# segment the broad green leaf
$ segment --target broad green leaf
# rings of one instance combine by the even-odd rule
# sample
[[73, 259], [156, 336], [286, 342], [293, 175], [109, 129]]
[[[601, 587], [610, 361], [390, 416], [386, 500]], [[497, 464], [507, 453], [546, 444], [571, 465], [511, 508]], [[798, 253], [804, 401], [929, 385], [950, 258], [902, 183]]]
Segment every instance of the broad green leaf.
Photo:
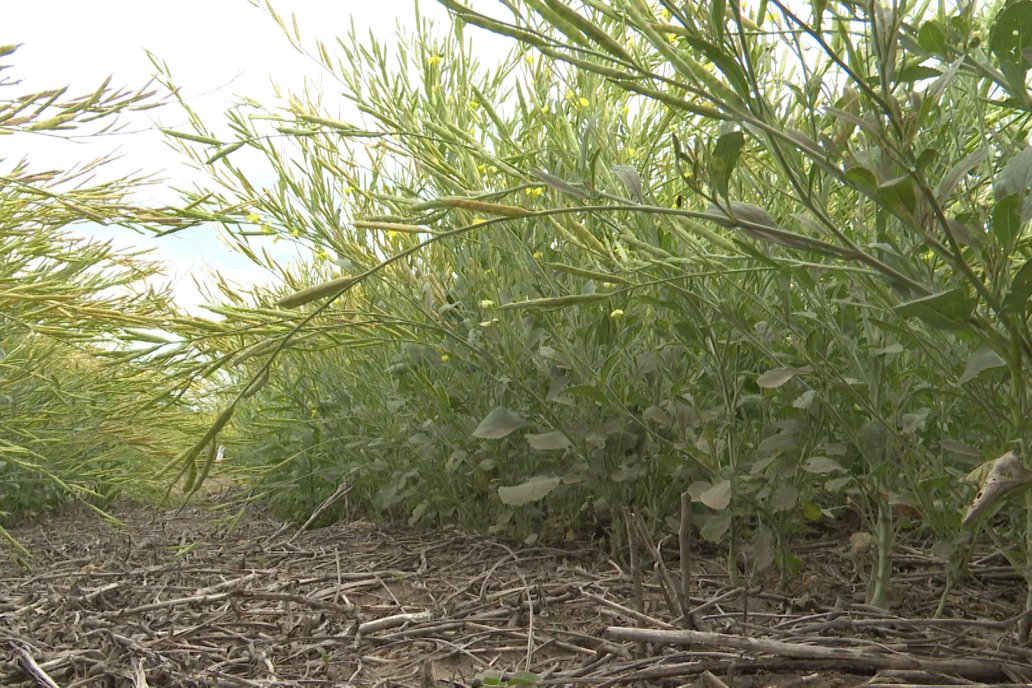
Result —
[[[727, 198], [729, 181], [740, 156], [741, 151], [744, 145], [744, 134], [738, 130], [721, 135], [715, 144], [710, 164], [711, 182], [714, 188], [715, 193], [722, 198]], [[774, 224], [772, 219], [770, 224]]]
[[482, 439], [499, 439], [505, 437], [523, 425], [525, 421], [523, 417], [503, 407], [496, 407], [484, 418], [471, 435]]
[[934, 191], [935, 198], [941, 205], [951, 195], [960, 181], [974, 169], [983, 163], [988, 156], [989, 151], [988, 147], [982, 146], [966, 156], [953, 167], [941, 178]]
[[896, 80], [901, 83], [911, 83], [941, 76], [942, 70], [923, 65], [912, 63], [899, 70], [896, 76]]
[[932, 20], [923, 23], [920, 28], [918, 34], [918, 42], [923, 49], [930, 53], [941, 55], [946, 55], [946, 42], [945, 31], [940, 21]]
[[878, 195], [877, 179], [873, 172], [866, 168], [858, 165], [854, 165], [845, 171], [845, 178], [858, 189], [869, 195], [874, 196]]
[[563, 394], [584, 397], [592, 400], [604, 405], [610, 403], [608, 398], [599, 388], [589, 385], [577, 385], [566, 388], [563, 392]]
[[719, 543], [731, 525], [732, 514], [729, 510], [721, 513], [710, 515], [706, 520], [700, 531], [700, 535], [706, 540], [713, 543]]
[[560, 431], [550, 431], [545, 433], [535, 434], [527, 434], [526, 438], [529, 444], [533, 449], [541, 451], [554, 450], [564, 450], [570, 447], [572, 444], [565, 434]]
[[638, 172], [636, 168], [630, 165], [614, 165], [611, 169], [612, 174], [619, 180], [633, 199], [639, 203], [643, 203], [644, 199], [643, 186]]
[[845, 472], [845, 470], [839, 462], [831, 458], [823, 456], [812, 456], [802, 466], [803, 470], [810, 473], [817, 474], [824, 474], [834, 472]]
[[997, 353], [987, 346], [982, 346], [971, 354], [968, 360], [964, 371], [958, 381], [962, 384], [976, 378], [983, 371], [1001, 367], [1006, 367], [1006, 363]]
[[1023, 65], [1022, 70], [1027, 72], [1027, 64], [1024, 59], [1024, 52], [1027, 48], [1032, 47], [1032, 3], [1028, 0], [1018, 0], [1007, 3], [1003, 9], [998, 13], [989, 34], [988, 44], [990, 49], [1000, 63], [1010, 62]]
[[1032, 146], [1027, 146], [1009, 160], [994, 180], [994, 190], [995, 198], [999, 200], [1015, 194], [1024, 195], [1032, 184]]
[[901, 176], [883, 183], [878, 186], [879, 197], [885, 207], [899, 214], [906, 215], [913, 215], [916, 210], [916, 197], [913, 179], [909, 176]]
[[880, 355], [884, 356], [900, 354], [905, 350], [901, 343], [895, 343], [876, 350], [872, 352], [872, 355]]
[[812, 372], [812, 369], [808, 367], [801, 368], [791, 367], [784, 367], [770, 370], [763, 373], [758, 376], [756, 381], [758, 386], [765, 389], [774, 389], [780, 387], [797, 375], [804, 375]]
[[1020, 268], [1012, 281], [1010, 287], [1002, 305], [1002, 313], [1007, 314], [1020, 314], [1026, 312], [1028, 299], [1032, 297], [1032, 259], [1028, 259]]
[[903, 414], [900, 419], [899, 426], [902, 432], [908, 434], [918, 433], [924, 431], [927, 424], [927, 420], [931, 413], [931, 409], [925, 408], [912, 413]]
[[757, 453], [761, 454], [775, 453], [779, 453], [785, 450], [797, 447], [800, 443], [794, 434], [787, 432], [781, 432], [766, 438], [757, 446]]
[[888, 445], [888, 431], [882, 422], [873, 419], [865, 422], [858, 430], [856, 440], [857, 446], [864, 458], [873, 466], [879, 464], [884, 458], [885, 451]]
[[776, 549], [776, 542], [774, 536], [768, 528], [762, 527], [757, 529], [752, 542], [752, 554], [749, 564], [752, 573], [757, 573], [763, 571], [773, 563]]
[[818, 392], [815, 390], [808, 390], [791, 402], [793, 407], [799, 409], [809, 409], [818, 396]]
[[1019, 195], [1013, 194], [997, 202], [992, 211], [992, 228], [997, 240], [1005, 255], [1009, 256], [1015, 241], [1019, 235], [1022, 227], [1021, 208], [1022, 199]]
[[905, 317], [917, 317], [931, 326], [938, 329], [965, 329], [969, 326], [967, 322], [976, 304], [976, 300], [968, 296], [962, 288], [956, 288], [948, 291], [941, 292], [909, 301], [895, 307], [898, 313]]
[[498, 486], [498, 493], [501, 500], [504, 504], [511, 506], [518, 506], [537, 501], [545, 497], [561, 483], [561, 479], [557, 477], [543, 476], [538, 476], [518, 485], [510, 486]]
[[798, 489], [789, 484], [785, 484], [776, 488], [768, 501], [771, 508], [775, 513], [787, 511], [792, 509], [796, 506], [798, 498]]
[[708, 507], [717, 511], [725, 509], [730, 503], [732, 492], [731, 484], [729, 480], [722, 480], [700, 494], [699, 500]]

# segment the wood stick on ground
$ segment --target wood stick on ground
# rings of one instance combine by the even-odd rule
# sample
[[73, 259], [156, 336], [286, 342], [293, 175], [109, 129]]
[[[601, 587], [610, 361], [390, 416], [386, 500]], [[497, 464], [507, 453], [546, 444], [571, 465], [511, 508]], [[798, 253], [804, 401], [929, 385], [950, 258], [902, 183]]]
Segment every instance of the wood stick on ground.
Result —
[[640, 613], [645, 613], [644, 604], [644, 596], [640, 568], [637, 533], [634, 525], [635, 513], [628, 507], [623, 507], [623, 511], [629, 554], [629, 565], [631, 570], [635, 609]]
[[931, 658], [901, 653], [881, 654], [883, 650], [874, 644], [868, 649], [861, 650], [809, 645], [759, 638], [689, 630], [673, 631], [624, 627], [607, 627], [606, 634], [619, 640], [657, 645], [698, 645], [742, 650], [798, 658], [844, 660], [875, 669], [914, 669], [961, 676], [974, 680], [1013, 680], [1013, 676], [1032, 676], [1028, 665], [996, 660]]
[[696, 628], [695, 620], [690, 612], [692, 605], [690, 598], [690, 593], [692, 581], [690, 570], [691, 554], [690, 550], [691, 508], [691, 495], [685, 490], [681, 495], [680, 521], [678, 537], [681, 586], [680, 590], [682, 613], [682, 625], [688, 628]]

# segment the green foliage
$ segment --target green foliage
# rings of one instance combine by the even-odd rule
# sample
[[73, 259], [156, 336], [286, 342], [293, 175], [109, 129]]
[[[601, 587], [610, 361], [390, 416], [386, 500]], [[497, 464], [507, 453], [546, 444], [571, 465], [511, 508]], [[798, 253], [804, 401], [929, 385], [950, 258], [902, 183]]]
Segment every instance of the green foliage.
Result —
[[[514, 530], [527, 537], [559, 537], [613, 517], [623, 505], [646, 506], [655, 528], [667, 527], [686, 489], [698, 504], [701, 536], [729, 546], [731, 572], [738, 542], [750, 538], [758, 559], [793, 573], [792, 540], [854, 505], [878, 543], [870, 600], [885, 604], [894, 535], [901, 528], [925, 528], [948, 554], [961, 552], [971, 538], [959, 524], [971, 488], [960, 482], [981, 456], [1028, 444], [1026, 366], [1032, 359], [1027, 319], [1030, 197], [1024, 2], [1010, 3], [994, 16], [942, 9], [813, 4], [806, 12], [774, 0], [756, 10], [740, 3], [517, 2], [510, 17], [484, 16], [453, 0], [441, 0], [456, 20], [444, 35], [421, 22], [392, 58], [375, 37], [340, 39], [338, 57], [320, 43], [312, 53], [363, 115], [361, 124], [344, 122], [308, 94], [287, 95], [277, 111], [246, 101], [228, 114], [236, 141], [227, 144], [201, 121], [175, 138], [198, 164], [209, 166], [220, 190], [190, 197], [191, 206], [223, 222], [239, 249], [282, 278], [286, 289], [245, 296], [222, 290], [233, 303], [211, 344], [233, 377], [236, 438], [266, 477], [269, 494], [298, 519], [347, 480], [355, 507], [408, 518]], [[513, 55], [491, 70], [478, 66], [465, 33], [471, 25], [515, 39]], [[265, 157], [275, 181], [263, 186], [233, 161], [245, 149]], [[294, 243], [313, 258], [301, 266], [281, 264], [268, 252], [268, 240]], [[1031, 557], [1023, 533], [999, 535]]]
[[[0, 525], [77, 499], [99, 508], [119, 494], [140, 498], [160, 496], [161, 483], [153, 479], [184, 439], [201, 430], [207, 421], [205, 414], [189, 409], [172, 394], [184, 385], [173, 377], [183, 344], [159, 332], [170, 329], [176, 313], [167, 293], [154, 290], [150, 281], [159, 267], [138, 255], [116, 251], [109, 243], [84, 240], [67, 229], [79, 223], [155, 226], [181, 223], [172, 213], [132, 206], [129, 193], [145, 180], [133, 178], [90, 181], [103, 171], [104, 159], [64, 172], [34, 172], [26, 162], [9, 162], [0, 180], [0, 510]], [[117, 113], [154, 106], [151, 93], [111, 91], [106, 83], [95, 92], [80, 98], [66, 97], [63, 89], [0, 99], [0, 133], [11, 135], [57, 135], [75, 130], [110, 131]], [[1, 87], [10, 90], [14, 82], [6, 81]]]

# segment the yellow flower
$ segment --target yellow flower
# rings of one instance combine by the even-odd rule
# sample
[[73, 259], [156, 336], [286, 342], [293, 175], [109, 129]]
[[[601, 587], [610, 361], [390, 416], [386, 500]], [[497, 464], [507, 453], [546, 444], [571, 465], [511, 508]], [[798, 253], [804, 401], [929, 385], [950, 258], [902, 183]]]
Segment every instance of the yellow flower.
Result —
[[447, 354], [441, 354], [439, 359], [443, 362], [448, 362], [450, 358], [451, 357]]
[[544, 257], [542, 252], [541, 251], [537, 251], [533, 253], [533, 258], [536, 260], [540, 260]]
[[484, 309], [490, 308], [496, 305], [494, 301], [488, 299], [480, 300], [480, 307]]
[[321, 248], [317, 250], [316, 255], [319, 260], [325, 261], [329, 259], [329, 257], [325, 250]]
[[310, 417], [313, 418], [317, 417], [318, 413], [317, 408], [314, 407], [310, 409]]
[[532, 54], [527, 53], [524, 58], [527, 64], [531, 65], [533, 64], [535, 60], [535, 56]]
[[290, 231], [290, 235], [295, 238], [296, 238], [300, 237], [301, 233], [299, 232], [301, 231], [296, 228], [292, 228]]
[[427, 65], [431, 67], [435, 67], [440, 64], [442, 60], [442, 56], [438, 55], [430, 55], [426, 60]]
[[632, 156], [636, 155], [637, 151], [637, 148], [633, 147], [629, 147], [626, 149], [628, 156]]
[[260, 220], [260, 216], [253, 211], [246, 216], [246, 220], [251, 223], [258, 223]]
[[617, 320], [624, 317], [624, 311], [621, 309], [615, 309], [608, 315], [612, 319]]
[[582, 96], [582, 97], [579, 98], [578, 103], [582, 108], [586, 108], [590, 105], [590, 101], [586, 98]]
[[538, 197], [544, 194], [544, 187], [530, 187], [525, 190], [526, 195]]

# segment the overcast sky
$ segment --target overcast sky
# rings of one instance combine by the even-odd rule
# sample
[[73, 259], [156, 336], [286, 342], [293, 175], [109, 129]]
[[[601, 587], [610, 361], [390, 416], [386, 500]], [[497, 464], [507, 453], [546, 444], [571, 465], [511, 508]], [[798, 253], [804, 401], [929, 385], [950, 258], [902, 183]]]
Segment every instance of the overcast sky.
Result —
[[[9, 61], [14, 67], [5, 73], [22, 84], [6, 89], [3, 97], [69, 85], [73, 94], [92, 91], [110, 74], [113, 86], [140, 87], [154, 72], [144, 50], [149, 50], [168, 64], [186, 99], [207, 123], [220, 121], [220, 114], [240, 95], [271, 104], [274, 82], [299, 91], [307, 77], [330, 95], [336, 87], [332, 81], [324, 83], [317, 65], [292, 49], [266, 11], [242, 0], [32, 0], [8, 10], [0, 27], [0, 44], [23, 44]], [[113, 173], [138, 170], [158, 174], [174, 182], [187, 179], [178, 155], [170, 149], [155, 128], [156, 124], [174, 128], [185, 119], [169, 107], [132, 121], [127, 132], [88, 145], [59, 141], [42, 136], [5, 137], [0, 152], [4, 167], [26, 155], [35, 169], [65, 169], [77, 162], [117, 149], [123, 158]], [[389, 41], [398, 23], [413, 25], [414, 0], [272, 0], [277, 13], [287, 18], [294, 12], [306, 45], [345, 34], [353, 20], [361, 35], [371, 28], [380, 40]], [[249, 281], [256, 272], [242, 257], [234, 256], [216, 240], [212, 229], [198, 228], [156, 242], [116, 228], [97, 232], [119, 244], [153, 247], [167, 264], [181, 303], [195, 310], [200, 298], [190, 283], [190, 275], [201, 275], [208, 263], [239, 283]], [[433, 0], [426, 0], [419, 5], [422, 15], [446, 23], [445, 11]], [[506, 46], [493, 44], [489, 35], [477, 38], [478, 49], [501, 54]]]

